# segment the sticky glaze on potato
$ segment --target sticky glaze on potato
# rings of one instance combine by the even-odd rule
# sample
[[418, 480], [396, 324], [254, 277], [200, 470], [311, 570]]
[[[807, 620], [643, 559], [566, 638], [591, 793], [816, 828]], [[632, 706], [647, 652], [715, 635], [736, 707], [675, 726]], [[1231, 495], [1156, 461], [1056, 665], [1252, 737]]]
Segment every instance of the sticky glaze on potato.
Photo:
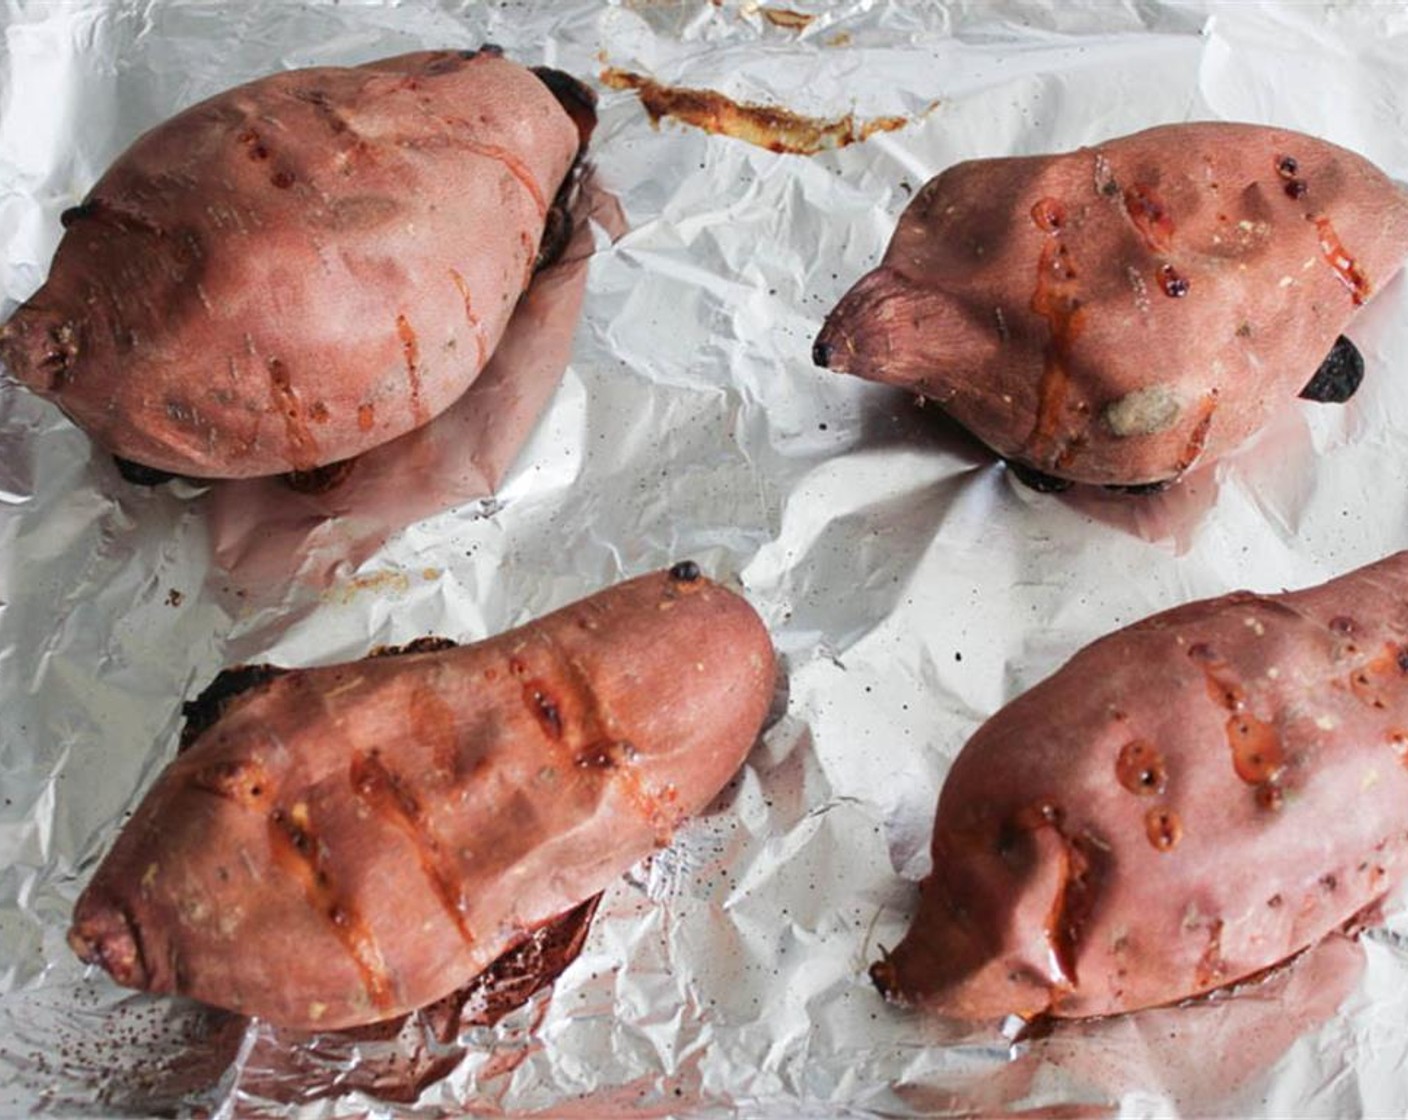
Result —
[[198, 477], [246, 477], [312, 469], [351, 457], [426, 423], [463, 393], [491, 354], [533, 269], [552, 203], [586, 135], [548, 85], [550, 80], [486, 50], [478, 52], [421, 52], [355, 67], [296, 70], [260, 79], [203, 101], [140, 137], [62, 219], [66, 228], [45, 283], [0, 332], [0, 357], [19, 380], [50, 399], [105, 448], [146, 468]]
[[224, 709], [166, 769], [119, 837], [77, 904], [69, 941], [84, 960], [101, 964], [122, 984], [159, 993], [179, 993], [285, 1026], [328, 1029], [381, 1020], [434, 1001], [460, 986], [534, 929], [609, 885], [718, 793], [749, 751], [773, 696], [775, 664], [767, 631], [747, 603], [686, 564], [623, 584], [510, 632], [472, 646], [383, 657], [310, 670], [252, 672], [233, 682]]
[[1282, 595], [1235, 594], [1170, 610], [1101, 639], [989, 719], [961, 750], [942, 788], [935, 826], [932, 875], [922, 884], [918, 913], [904, 941], [871, 972], [888, 995], [964, 1020], [1105, 1015], [1176, 1001], [1250, 976], [1297, 954], [1380, 899], [1402, 875], [1408, 855], [1408, 551], [1315, 588]]
[[904, 212], [881, 265], [857, 283], [829, 315], [813, 352], [819, 365], [911, 389], [933, 400], [1001, 456], [1063, 480], [1135, 486], [1170, 479], [1237, 446], [1306, 387], [1357, 310], [1391, 279], [1408, 253], [1408, 196], [1359, 155], [1302, 134], [1250, 125], [1203, 123], [1155, 128], [1091, 148], [1057, 155], [962, 162], [929, 182]]

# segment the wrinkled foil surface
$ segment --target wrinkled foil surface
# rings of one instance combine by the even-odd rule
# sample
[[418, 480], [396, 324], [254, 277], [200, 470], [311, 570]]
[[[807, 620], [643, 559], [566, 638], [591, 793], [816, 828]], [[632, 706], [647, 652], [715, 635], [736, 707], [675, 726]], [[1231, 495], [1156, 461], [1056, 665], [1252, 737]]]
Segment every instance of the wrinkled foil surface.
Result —
[[[1228, 118], [1298, 128], [1359, 151], [1400, 181], [1408, 180], [1408, 8], [1401, 4], [1082, 2], [663, 2], [343, 3], [9, 0], [0, 18], [0, 317], [40, 285], [60, 232], [58, 218], [139, 133], [197, 99], [273, 70], [494, 41], [514, 60], [572, 71], [602, 94], [591, 159], [612, 213], [594, 224], [567, 372], [528, 437], [446, 487], [349, 498], [318, 506], [269, 487], [237, 501], [217, 484], [134, 488], [54, 409], [6, 379], [0, 392], [0, 1114], [83, 1115], [945, 1116], [950, 1115], [1176, 1116], [1401, 1115], [1408, 1111], [1408, 919], [1394, 906], [1355, 943], [1339, 937], [1241, 994], [1015, 1040], [998, 1032], [958, 1034], [881, 1002], [865, 970], [908, 924], [944, 770], [979, 722], [1100, 634], [1193, 597], [1311, 585], [1408, 545], [1408, 287], [1401, 276], [1377, 295], [1349, 331], [1367, 359], [1366, 383], [1347, 406], [1290, 405], [1253, 443], [1159, 497], [1026, 491], [979, 445], [899, 392], [813, 368], [809, 347], [826, 311], [881, 255], [898, 213], [925, 179], [963, 158], [1062, 150], [1170, 121]], [[548, 991], [491, 1026], [467, 1021], [438, 1077], [398, 1101], [353, 1085], [369, 1050], [309, 1046], [292, 1076], [273, 1068], [261, 1023], [215, 1024], [201, 1007], [124, 992], [76, 960], [64, 941], [71, 905], [119, 826], [175, 748], [181, 703], [233, 662], [328, 663], [431, 632], [466, 641], [493, 634], [624, 578], [686, 558], [741, 588], [769, 623], [789, 674], [788, 705], [715, 806], [605, 894], [582, 952]], [[666, 119], [654, 127], [635, 93], [599, 81], [608, 67], [826, 120], [904, 117], [908, 124], [814, 155], [786, 155]]]

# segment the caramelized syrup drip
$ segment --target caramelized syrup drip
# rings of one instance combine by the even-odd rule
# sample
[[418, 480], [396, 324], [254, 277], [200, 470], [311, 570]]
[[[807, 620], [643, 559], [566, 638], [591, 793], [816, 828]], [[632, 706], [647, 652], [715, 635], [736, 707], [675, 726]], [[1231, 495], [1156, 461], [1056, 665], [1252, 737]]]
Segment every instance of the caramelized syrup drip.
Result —
[[1064, 461], [1073, 441], [1063, 433], [1071, 379], [1072, 351], [1083, 326], [1084, 310], [1076, 287], [1077, 273], [1061, 235], [1065, 222], [1064, 208], [1058, 200], [1044, 197], [1034, 205], [1031, 212], [1033, 223], [1049, 236], [1042, 246], [1037, 265], [1036, 285], [1030, 304], [1031, 310], [1047, 321], [1048, 339], [1044, 352], [1043, 371], [1038, 387], [1037, 412], [1033, 428], [1026, 441], [1026, 449], [1033, 459], [1050, 463]]
[[1024, 807], [1013, 815], [1012, 822], [1017, 829], [1030, 832], [1042, 828], [1051, 828], [1060, 842], [1060, 869], [1059, 882], [1044, 923], [1044, 935], [1056, 984], [1067, 991], [1078, 984], [1077, 969], [1078, 946], [1083, 929], [1094, 907], [1101, 870], [1101, 847], [1088, 838], [1069, 835], [1065, 828], [1065, 814], [1060, 807], [1047, 798]]
[[470, 290], [463, 276], [456, 270], [450, 268], [450, 274], [462, 298], [466, 319], [474, 335], [476, 341], [478, 366], [482, 368], [488, 359], [488, 342], [484, 326], [473, 310]]
[[1175, 473], [1182, 474], [1191, 468], [1201, 456], [1205, 448], [1217, 404], [1217, 390], [1213, 389], [1208, 392], [1200, 409], [1200, 413], [1187, 442], [1175, 465]]
[[1367, 299], [1371, 291], [1369, 281], [1350, 254], [1346, 251], [1328, 218], [1320, 217], [1315, 220], [1320, 251], [1323, 259], [1335, 272], [1350, 293], [1355, 306], [1362, 305]]
[[301, 882], [310, 907], [325, 917], [357, 968], [365, 990], [376, 1008], [388, 1008], [395, 1002], [390, 981], [379, 947], [351, 897], [345, 897], [328, 875], [324, 854], [307, 817], [307, 807], [301, 804], [291, 810], [275, 809], [268, 817], [268, 831], [271, 854], [274, 865]]
[[317, 465], [319, 454], [318, 444], [308, 425], [299, 395], [293, 385], [287, 366], [280, 358], [272, 357], [266, 363], [274, 404], [284, 421], [290, 463], [295, 470], [308, 470]]
[[1226, 977], [1227, 966], [1221, 954], [1221, 939], [1224, 923], [1223, 919], [1216, 919], [1209, 928], [1209, 941], [1195, 969], [1195, 985], [1199, 991], [1214, 987], [1221, 983]]
[[1408, 649], [1391, 642], [1385, 644], [1382, 653], [1351, 673], [1349, 681], [1351, 691], [1360, 701], [1383, 711], [1388, 705], [1384, 690], [1395, 687], [1402, 687], [1408, 674]]
[[1161, 851], [1171, 851], [1182, 838], [1182, 825], [1177, 813], [1165, 807], [1156, 807], [1149, 810], [1145, 818], [1147, 837], [1152, 846]]
[[1153, 744], [1144, 739], [1136, 739], [1127, 743], [1121, 748], [1116, 761], [1116, 774], [1121, 785], [1130, 792], [1140, 796], [1153, 796], [1163, 792], [1167, 783], [1167, 770], [1161, 754]]
[[1286, 763], [1284, 746], [1275, 725], [1261, 719], [1248, 710], [1246, 692], [1227, 664], [1216, 656], [1206, 645], [1199, 643], [1189, 648], [1188, 656], [1199, 663], [1205, 676], [1207, 690], [1211, 699], [1230, 713], [1224, 727], [1235, 772], [1240, 780], [1255, 787], [1257, 804], [1266, 809], [1278, 809], [1283, 801], [1280, 782]]
[[[683, 814], [678, 803], [678, 791], [671, 784], [659, 789], [650, 788], [637, 765], [637, 750], [602, 710], [594, 688], [573, 659], [559, 652], [551, 637], [539, 630], [544, 645], [555, 653], [555, 670], [527, 680], [527, 666], [516, 657], [510, 664], [510, 671], [523, 682], [523, 700], [556, 752], [563, 772], [576, 775], [579, 781], [612, 782], [654, 834], [657, 844], [667, 844]], [[558, 700], [559, 693], [577, 702], [566, 706]], [[581, 716], [568, 717], [575, 708]], [[556, 677], [556, 684], [549, 684], [548, 677]]]
[[387, 767], [375, 750], [368, 753], [354, 755], [349, 776], [355, 795], [376, 814], [398, 827], [411, 842], [424, 876], [466, 943], [476, 940], [466, 918], [468, 902], [463, 892], [461, 876], [454, 860], [445, 853], [433, 831], [418, 797], [404, 778]]
[[420, 357], [417, 336], [408, 319], [404, 314], [399, 314], [396, 321], [397, 332], [401, 342], [406, 368], [408, 390], [413, 416], [418, 424], [423, 424], [428, 417], [421, 399]]

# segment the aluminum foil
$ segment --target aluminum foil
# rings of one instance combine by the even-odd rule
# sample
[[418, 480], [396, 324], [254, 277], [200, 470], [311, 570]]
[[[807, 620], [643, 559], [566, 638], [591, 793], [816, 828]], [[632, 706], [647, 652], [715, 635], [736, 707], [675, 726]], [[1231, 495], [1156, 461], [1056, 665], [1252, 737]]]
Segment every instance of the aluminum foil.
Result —
[[[1408, 1109], [1408, 920], [1395, 910], [1356, 942], [1338, 938], [1246, 993], [1015, 1041], [997, 1033], [958, 1036], [881, 1003], [864, 970], [908, 922], [941, 780], [953, 755], [982, 719], [1096, 636], [1166, 606], [1242, 586], [1266, 591], [1318, 582], [1408, 544], [1408, 286], [1401, 277], [1377, 296], [1351, 330], [1370, 372], [1346, 407], [1292, 406], [1246, 448], [1160, 497], [1044, 496], [1023, 489], [975, 442], [895, 391], [814, 369], [808, 349], [826, 309], [879, 258], [899, 210], [929, 176], [963, 158], [1065, 149], [1163, 122], [1214, 117], [1272, 123], [1326, 136], [1408, 181], [1408, 10], [1403, 5], [998, 1], [935, 3], [710, 0], [456, 4], [9, 0], [0, 13], [0, 316], [38, 287], [59, 234], [58, 217], [140, 131], [200, 97], [271, 70], [493, 41], [518, 61], [555, 65], [594, 82], [609, 67], [825, 120], [904, 118], [909, 124], [809, 156], [782, 154], [645, 113], [636, 92], [603, 86], [592, 160], [620, 218], [596, 222], [568, 368], [529, 437], [483, 470], [419, 506], [358, 499], [311, 507], [273, 490], [235, 500], [215, 486], [130, 487], [57, 411], [6, 381], [0, 397], [0, 1114], [751, 1116], [1404, 1114]], [[472, 641], [642, 571], [688, 557], [741, 586], [769, 623], [789, 671], [789, 704], [713, 808], [605, 895], [583, 950], [553, 987], [494, 1025], [462, 1025], [443, 1070], [399, 1099], [351, 1076], [383, 1056], [374, 1046], [304, 1046], [297, 1076], [280, 1081], [262, 1025], [217, 1023], [202, 1008], [125, 993], [76, 962], [63, 937], [74, 898], [127, 813], [173, 751], [181, 704], [227, 663], [328, 663], [430, 632]]]

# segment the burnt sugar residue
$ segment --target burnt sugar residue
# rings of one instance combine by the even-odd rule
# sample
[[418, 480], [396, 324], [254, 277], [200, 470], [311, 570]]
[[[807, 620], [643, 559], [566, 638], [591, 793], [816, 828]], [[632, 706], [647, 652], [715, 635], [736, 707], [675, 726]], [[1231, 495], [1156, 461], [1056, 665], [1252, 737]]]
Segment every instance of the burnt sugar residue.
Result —
[[889, 116], [860, 121], [851, 114], [832, 120], [807, 117], [784, 108], [736, 101], [717, 91], [667, 86], [641, 74], [609, 67], [599, 77], [611, 89], [636, 91], [654, 126], [667, 117], [714, 134], [731, 137], [774, 152], [809, 155], [864, 141], [876, 133], [895, 131], [911, 123], [910, 117]]
[[1335, 272], [1341, 282], [1350, 293], [1353, 303], [1357, 306], [1362, 305], [1370, 295], [1370, 283], [1352, 255], [1343, 246], [1329, 218], [1323, 216], [1315, 219], [1319, 247], [1322, 258]]

